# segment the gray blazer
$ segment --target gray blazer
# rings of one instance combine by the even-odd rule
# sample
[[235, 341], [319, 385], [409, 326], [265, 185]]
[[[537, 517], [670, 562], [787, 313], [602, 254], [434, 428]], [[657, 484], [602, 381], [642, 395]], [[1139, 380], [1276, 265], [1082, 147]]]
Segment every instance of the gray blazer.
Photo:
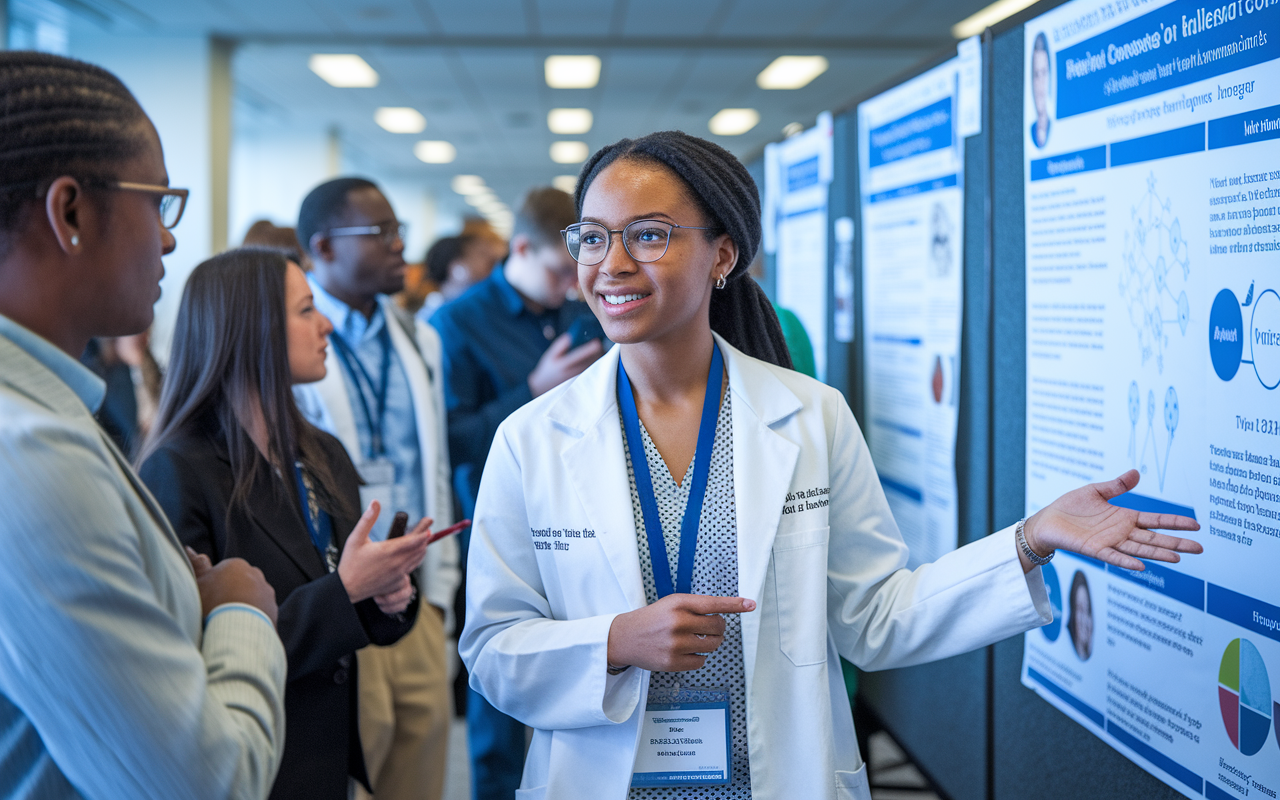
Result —
[[0, 736], [0, 796], [23, 798], [264, 798], [272, 785], [283, 749], [285, 654], [274, 628], [260, 611], [235, 604], [220, 606], [202, 621], [200, 598], [190, 565], [165, 517], [119, 451], [107, 439], [66, 377], [80, 377], [58, 358], [74, 360], [0, 316]]

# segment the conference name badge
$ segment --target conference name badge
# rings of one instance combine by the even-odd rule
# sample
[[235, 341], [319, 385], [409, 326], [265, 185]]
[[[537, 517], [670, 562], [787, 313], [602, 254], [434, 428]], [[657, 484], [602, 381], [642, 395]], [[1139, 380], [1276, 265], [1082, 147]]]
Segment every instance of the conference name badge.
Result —
[[729, 693], [725, 690], [677, 689], [652, 691], [643, 716], [641, 735], [631, 782], [632, 788], [643, 788], [688, 785], [725, 785], [731, 781]]
[[363, 462], [359, 467], [359, 474], [364, 483], [359, 490], [362, 509], [367, 508], [371, 501], [377, 500], [381, 507], [380, 519], [390, 519], [395, 510], [393, 503], [395, 476], [395, 465], [387, 458], [375, 458]]

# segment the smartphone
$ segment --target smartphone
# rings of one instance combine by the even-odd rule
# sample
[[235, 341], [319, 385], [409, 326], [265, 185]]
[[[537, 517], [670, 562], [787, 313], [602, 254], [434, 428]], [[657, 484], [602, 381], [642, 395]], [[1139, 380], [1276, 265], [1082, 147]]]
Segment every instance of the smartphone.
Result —
[[386, 538], [390, 540], [401, 537], [406, 533], [408, 518], [407, 512], [400, 511], [395, 514], [388, 534]]
[[469, 526], [473, 522], [469, 519], [464, 519], [440, 531], [433, 533], [429, 539], [428, 544], [433, 543], [448, 536], [459, 532]]
[[576, 348], [594, 339], [604, 339], [605, 335], [601, 324], [594, 315], [585, 315], [574, 320], [567, 331], [571, 338], [570, 349]]

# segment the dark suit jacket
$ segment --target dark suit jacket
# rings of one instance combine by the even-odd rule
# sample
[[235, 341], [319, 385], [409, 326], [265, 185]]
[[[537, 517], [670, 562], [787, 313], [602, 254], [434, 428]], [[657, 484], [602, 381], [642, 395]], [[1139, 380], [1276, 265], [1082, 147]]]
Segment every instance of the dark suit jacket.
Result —
[[[300, 509], [294, 505], [279, 476], [263, 461], [249, 498], [251, 516], [236, 508], [228, 515], [233, 478], [226, 442], [215, 422], [177, 437], [149, 457], [139, 472], [164, 510], [181, 541], [216, 562], [238, 556], [261, 570], [275, 591], [279, 608], [278, 629], [289, 660], [285, 699], [286, 731], [283, 761], [270, 798], [347, 800], [348, 775], [369, 785], [358, 730], [356, 651], [369, 644], [391, 645], [409, 631], [417, 615], [417, 599], [401, 619], [383, 614], [372, 599], [352, 605], [337, 573], [330, 573], [310, 537]], [[359, 512], [359, 477], [338, 439], [318, 432], [338, 489], [353, 511]], [[334, 515], [333, 532], [339, 551], [357, 520]]]

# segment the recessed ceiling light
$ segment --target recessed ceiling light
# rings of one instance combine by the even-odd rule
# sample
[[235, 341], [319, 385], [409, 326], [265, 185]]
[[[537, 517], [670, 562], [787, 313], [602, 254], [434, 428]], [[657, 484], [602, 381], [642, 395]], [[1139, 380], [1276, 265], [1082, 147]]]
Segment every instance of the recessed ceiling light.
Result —
[[469, 194], [464, 196], [464, 202], [477, 208], [489, 202], [496, 201], [497, 197], [486, 187], [483, 191], [476, 193]]
[[784, 126], [781, 132], [784, 137], [791, 137], [804, 131], [804, 125], [796, 120]]
[[554, 55], [546, 58], [544, 65], [545, 81], [550, 88], [591, 88], [597, 85], [601, 68], [600, 58], [593, 55]]
[[548, 114], [547, 122], [549, 130], [553, 133], [563, 135], [574, 135], [585, 134], [591, 130], [593, 123], [593, 114], [589, 109], [581, 108], [557, 108], [551, 110]]
[[798, 89], [805, 86], [828, 69], [829, 64], [824, 56], [781, 56], [776, 59], [757, 76], [757, 85], [763, 89]]
[[552, 179], [552, 185], [556, 188], [572, 195], [575, 191], [578, 178], [576, 175], [559, 175]]
[[450, 142], [437, 140], [423, 140], [416, 143], [414, 147], [414, 155], [423, 162], [431, 164], [451, 163], [456, 157], [456, 148]]
[[723, 136], [731, 136], [743, 134], [755, 127], [761, 118], [757, 110], [749, 108], [726, 108], [716, 113], [709, 121], [708, 126], [712, 134]]
[[480, 176], [474, 175], [456, 175], [451, 182], [451, 187], [454, 192], [461, 195], [473, 195], [487, 193], [489, 190]]
[[1015, 14], [1033, 4], [1036, 0], [999, 0], [983, 9], [954, 25], [951, 30], [952, 35], [958, 39], [964, 39], [974, 35], [980, 34], [987, 28], [1006, 18]]
[[424, 116], [414, 108], [408, 107], [379, 107], [375, 113], [375, 120], [379, 126], [391, 133], [404, 134], [416, 134], [424, 130], [427, 124]]
[[550, 148], [550, 157], [555, 163], [568, 164], [580, 163], [586, 160], [589, 155], [589, 148], [585, 142], [577, 141], [555, 141]]
[[496, 198], [494, 198], [485, 203], [475, 207], [483, 214], [489, 216], [500, 213], [507, 210], [506, 204]]
[[377, 86], [379, 81], [378, 73], [357, 54], [313, 54], [308, 61], [311, 70], [331, 85], [342, 88], [365, 88]]

